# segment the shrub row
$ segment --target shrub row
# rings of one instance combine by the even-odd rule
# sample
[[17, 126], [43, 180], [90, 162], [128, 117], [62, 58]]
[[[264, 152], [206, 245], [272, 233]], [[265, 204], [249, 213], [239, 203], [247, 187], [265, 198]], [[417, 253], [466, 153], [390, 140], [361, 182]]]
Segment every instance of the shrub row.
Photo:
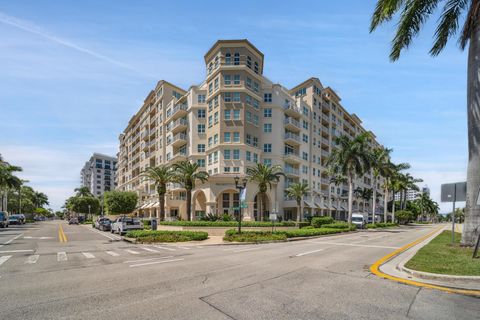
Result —
[[326, 224], [330, 224], [334, 223], [334, 219], [331, 217], [325, 216], [321, 216], [323, 217], [313, 217], [311, 221], [311, 225], [316, 228], [319, 228]]
[[[239, 224], [237, 221], [162, 221], [158, 223], [162, 225], [175, 226], [180, 226], [201, 227], [235, 227]], [[272, 222], [248, 221], [243, 221], [241, 226], [248, 227], [272, 227]], [[276, 226], [294, 226], [297, 224], [293, 221], [282, 221], [284, 222], [275, 223]]]
[[336, 222], [322, 225], [322, 228], [342, 229], [349, 229], [349, 227], [351, 227], [347, 222], [339, 221]]
[[369, 229], [384, 228], [394, 227], [398, 226], [398, 223], [377, 223], [373, 224], [367, 224], [367, 228]]
[[276, 232], [262, 231], [243, 231], [240, 235], [235, 228], [231, 230], [227, 230], [224, 237], [224, 241], [237, 242], [261, 242], [277, 240], [286, 240], [287, 236], [283, 231]]
[[127, 232], [126, 237], [134, 238], [141, 242], [147, 243], [152, 242], [174, 242], [197, 241], [204, 240], [208, 238], [208, 233], [199, 231], [165, 231], [137, 230]]

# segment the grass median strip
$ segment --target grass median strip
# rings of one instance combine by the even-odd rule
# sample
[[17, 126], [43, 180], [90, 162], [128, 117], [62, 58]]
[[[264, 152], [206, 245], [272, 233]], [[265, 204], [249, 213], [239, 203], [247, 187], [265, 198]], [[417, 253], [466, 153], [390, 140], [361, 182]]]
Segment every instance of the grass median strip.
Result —
[[135, 239], [139, 242], [144, 243], [167, 242], [178, 242], [195, 241], [199, 241], [204, 240], [208, 238], [208, 233], [200, 231], [164, 231], [140, 230], [135, 231], [131, 231], [127, 232], [126, 237]]
[[461, 233], [455, 233], [455, 245], [451, 244], [452, 231], [443, 231], [430, 242], [418, 251], [413, 258], [406, 263], [405, 267], [414, 270], [432, 273], [465, 276], [480, 276], [480, 259], [472, 259], [473, 249], [466, 247], [460, 247]]

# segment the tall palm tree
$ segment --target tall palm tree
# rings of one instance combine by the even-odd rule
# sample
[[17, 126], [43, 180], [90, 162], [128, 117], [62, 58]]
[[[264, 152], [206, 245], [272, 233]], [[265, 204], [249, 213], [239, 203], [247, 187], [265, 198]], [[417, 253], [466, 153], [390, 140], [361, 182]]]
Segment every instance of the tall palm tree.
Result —
[[12, 189], [16, 189], [20, 188], [22, 184], [21, 179], [14, 175], [14, 173], [22, 171], [22, 168], [17, 166], [11, 165], [7, 162], [3, 160], [0, 154], [0, 192], [2, 195], [2, 204], [1, 202], [2, 211], [7, 211], [8, 201], [8, 190]]
[[363, 176], [370, 168], [371, 164], [371, 154], [369, 144], [371, 136], [369, 132], [365, 132], [352, 139], [344, 135], [336, 138], [335, 141], [339, 148], [334, 149], [327, 160], [327, 166], [330, 168], [331, 172], [345, 176], [349, 187], [348, 198], [348, 223], [351, 223], [354, 183], [355, 178]]
[[401, 209], [405, 211], [407, 204], [407, 190], [413, 190], [418, 191], [420, 190], [418, 186], [417, 187], [417, 183], [422, 182], [424, 180], [415, 178], [408, 173], [405, 174], [400, 174], [399, 179], [399, 187], [402, 192], [401, 203]]
[[93, 195], [90, 191], [88, 187], [86, 187], [82, 186], [84, 187], [75, 188], [74, 191], [76, 192], [76, 196], [79, 197], [93, 197]]
[[140, 175], [144, 177], [148, 180], [154, 183], [156, 190], [158, 194], [160, 211], [160, 219], [162, 222], [165, 218], [165, 195], [167, 191], [167, 184], [174, 180], [174, 173], [171, 167], [167, 165], [158, 165], [160, 166], [146, 168]]
[[172, 165], [172, 169], [174, 172], [174, 181], [180, 183], [182, 187], [186, 189], [186, 194], [187, 216], [189, 221], [192, 220], [191, 211], [192, 195], [192, 191], [195, 187], [197, 179], [202, 183], [208, 180], [209, 174], [204, 171], [199, 171], [199, 165], [195, 162], [186, 161], [182, 161]]
[[296, 217], [297, 224], [301, 221], [302, 213], [302, 209], [303, 197], [309, 192], [309, 188], [307, 184], [303, 183], [293, 183], [285, 190], [288, 196], [295, 198], [297, 205], [297, 219]]
[[462, 237], [462, 243], [473, 245], [475, 241], [475, 231], [480, 222], [480, 206], [476, 205], [480, 183], [480, 129], [480, 60], [478, 56], [480, 49], [480, 1], [472, 0], [378, 0], [371, 22], [370, 32], [376, 29], [379, 25], [392, 19], [396, 14], [400, 12], [397, 31], [392, 43], [390, 57], [392, 61], [397, 60], [403, 50], [409, 47], [413, 39], [419, 32], [423, 25], [437, 7], [443, 4], [442, 11], [435, 34], [435, 40], [429, 54], [436, 57], [444, 48], [450, 38], [456, 35], [461, 19], [463, 23], [462, 31], [459, 38], [460, 49], [464, 50], [469, 45], [467, 73], [467, 105], [468, 141], [469, 159], [467, 173], [467, 190], [466, 217]]
[[257, 182], [259, 190], [257, 196], [258, 210], [260, 221], [263, 221], [263, 205], [266, 203], [265, 198], [268, 188], [272, 189], [272, 184], [280, 181], [280, 176], [285, 176], [283, 172], [282, 167], [278, 165], [270, 166], [272, 165], [266, 165], [261, 163], [257, 163], [256, 166], [247, 168], [246, 173], [250, 181]]
[[[390, 175], [391, 171], [390, 152], [391, 154], [392, 150], [384, 147], [379, 147], [372, 150], [371, 155], [372, 159], [372, 165], [371, 167], [373, 179], [372, 180], [372, 198], [374, 199], [372, 202], [372, 224], [376, 223], [375, 222], [376, 208], [377, 190], [377, 186], [379, 177], [382, 176], [386, 178]], [[387, 212], [384, 208], [384, 221], [387, 222]], [[385, 192], [384, 197], [386, 198], [387, 194]]]
[[45, 205], [49, 205], [48, 196], [44, 193], [36, 191], [34, 191], [33, 195], [34, 205], [38, 208], [42, 207]]
[[[348, 178], [340, 174], [338, 174], [334, 172], [333, 173], [331, 169], [327, 169], [327, 172], [330, 177], [330, 185], [332, 185], [332, 184], [336, 186], [343, 185], [348, 183]], [[338, 196], [334, 194], [332, 195], [331, 193], [330, 202], [331, 204], [332, 196], [337, 198], [337, 202], [341, 196], [342, 195]], [[330, 216], [332, 216], [331, 211], [330, 209]], [[332, 218], [335, 218], [336, 220], [337, 216], [336, 216]]]

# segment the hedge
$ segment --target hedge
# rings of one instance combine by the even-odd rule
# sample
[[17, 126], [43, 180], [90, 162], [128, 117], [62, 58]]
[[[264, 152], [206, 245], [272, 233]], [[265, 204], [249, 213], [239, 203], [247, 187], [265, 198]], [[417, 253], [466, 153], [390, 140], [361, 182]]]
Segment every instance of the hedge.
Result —
[[197, 241], [204, 240], [208, 238], [208, 233], [200, 231], [165, 231], [137, 230], [132, 231], [128, 231], [125, 237], [137, 239], [140, 242], [146, 243], [153, 242], [174, 242]]
[[[161, 225], [174, 226], [199, 227], [234, 227], [238, 226], [238, 221], [162, 221], [158, 223]], [[248, 221], [242, 221], [242, 227], [272, 227], [272, 222]], [[275, 223], [275, 226], [293, 227], [297, 224], [293, 221], [282, 221], [284, 222]]]
[[342, 229], [348, 229], [355, 225], [350, 226], [347, 222], [344, 222], [338, 221], [336, 222], [322, 225], [322, 228]]
[[351, 229], [343, 229], [319, 228], [309, 229], [301, 228], [303, 229], [283, 231], [286, 233], [287, 238], [303, 237], [307, 237], [325, 235], [351, 231], [349, 230]]
[[330, 224], [334, 223], [334, 219], [331, 217], [325, 216], [321, 216], [323, 217], [313, 217], [311, 223], [311, 225], [315, 227], [315, 228], [319, 228], [323, 225], [326, 224]]
[[227, 230], [223, 239], [226, 241], [237, 242], [258, 242], [286, 240], [287, 236], [286, 236], [285, 232], [281, 231], [276, 232], [264, 231], [243, 231], [240, 235], [235, 228], [231, 230]]
[[373, 224], [367, 224], [367, 228], [369, 229], [384, 228], [394, 227], [398, 226], [398, 223], [377, 223]]

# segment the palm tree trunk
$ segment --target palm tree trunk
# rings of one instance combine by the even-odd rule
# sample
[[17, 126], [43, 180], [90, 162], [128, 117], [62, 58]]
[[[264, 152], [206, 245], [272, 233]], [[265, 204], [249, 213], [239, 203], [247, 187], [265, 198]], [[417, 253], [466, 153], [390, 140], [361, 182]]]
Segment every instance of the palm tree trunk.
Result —
[[297, 214], [296, 218], [297, 226], [299, 226], [300, 219], [301, 213], [301, 201], [299, 204], [297, 201]]
[[395, 222], [395, 190], [392, 190], [392, 222]]
[[[372, 223], [375, 224], [374, 218], [376, 213], [376, 178], [375, 181], [372, 191], [373, 189], [372, 198], [372, 216], [373, 218]], [[386, 217], [385, 218], [386, 220]]]
[[192, 194], [191, 193], [191, 189], [187, 189], [186, 192], [186, 199], [187, 213], [187, 217], [188, 221], [192, 221], [191, 206], [192, 199], [191, 198]]
[[165, 194], [163, 194], [159, 193], [159, 203], [160, 215], [159, 217], [160, 221], [164, 221], [165, 219]]
[[352, 214], [353, 196], [353, 180], [350, 176], [348, 179], [349, 190], [348, 199], [348, 223], [351, 224], [352, 220]]
[[477, 203], [480, 189], [480, 93], [480, 24], [477, 23], [469, 41], [468, 67], [467, 78], [467, 104], [468, 126], [468, 144], [469, 156], [467, 174], [467, 194], [465, 218], [461, 243], [467, 245], [474, 245], [478, 233], [475, 234], [475, 230], [480, 224], [480, 207]]
[[261, 193], [257, 195], [258, 209], [258, 211], [259, 221], [263, 221], [263, 193]]
[[[386, 186], [384, 189], [384, 215], [385, 219], [387, 218], [388, 214], [388, 207], [387, 209], [388, 201], [388, 189]], [[392, 222], [394, 221], [392, 215]]]

